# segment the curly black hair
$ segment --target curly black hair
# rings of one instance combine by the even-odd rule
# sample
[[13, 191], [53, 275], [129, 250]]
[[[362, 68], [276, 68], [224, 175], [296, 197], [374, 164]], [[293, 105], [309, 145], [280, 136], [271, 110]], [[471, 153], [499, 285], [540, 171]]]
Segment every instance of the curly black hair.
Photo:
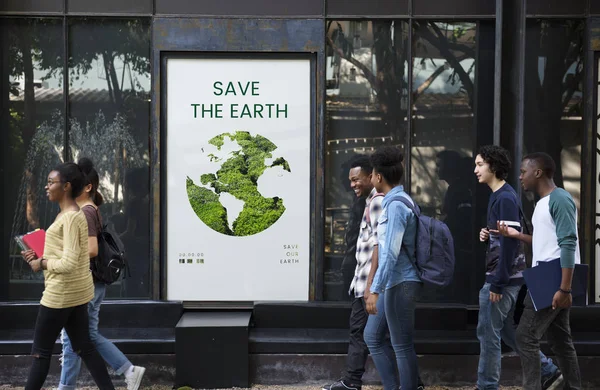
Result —
[[372, 167], [369, 156], [365, 155], [355, 155], [350, 161], [350, 169], [358, 167], [360, 167], [363, 172], [368, 175], [372, 173]]
[[509, 152], [505, 149], [499, 146], [493, 145], [487, 145], [481, 147], [478, 152], [478, 153], [489, 166], [491, 172], [495, 174], [496, 178], [502, 180], [506, 180], [508, 176], [509, 171], [511, 167], [511, 160]]
[[371, 164], [378, 174], [381, 174], [388, 184], [394, 186], [400, 183], [404, 174], [404, 168], [402, 163], [404, 158], [401, 150], [394, 146], [383, 146], [375, 151], [370, 158]]
[[552, 157], [546, 153], [540, 152], [534, 152], [536, 153], [531, 153], [527, 155], [523, 158], [523, 161], [529, 160], [535, 163], [538, 168], [542, 170], [547, 178], [552, 179], [554, 176], [556, 169], [556, 164]]

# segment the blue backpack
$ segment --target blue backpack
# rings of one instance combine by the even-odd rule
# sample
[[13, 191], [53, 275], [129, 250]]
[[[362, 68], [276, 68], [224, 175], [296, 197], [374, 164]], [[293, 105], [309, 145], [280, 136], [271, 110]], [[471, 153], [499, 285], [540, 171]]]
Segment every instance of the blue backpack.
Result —
[[452, 281], [455, 265], [454, 245], [452, 236], [449, 229], [446, 224], [432, 217], [421, 215], [419, 207], [414, 205], [406, 198], [403, 197], [399, 200], [408, 207], [414, 214], [417, 218], [416, 251], [416, 261], [415, 266], [420, 279], [424, 282], [439, 287], [444, 287], [449, 285]]

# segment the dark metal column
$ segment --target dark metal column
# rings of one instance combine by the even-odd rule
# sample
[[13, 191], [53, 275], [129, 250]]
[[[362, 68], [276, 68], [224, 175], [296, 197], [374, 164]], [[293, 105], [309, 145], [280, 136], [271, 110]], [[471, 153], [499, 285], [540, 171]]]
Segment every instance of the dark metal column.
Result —
[[[496, 45], [500, 44], [501, 48], [496, 47], [496, 89], [500, 83], [500, 88], [496, 90], [496, 99], [499, 99], [500, 108], [496, 102], [495, 111], [495, 129], [499, 121], [499, 140], [494, 132], [494, 141], [509, 150], [513, 159], [513, 167], [509, 175], [508, 181], [516, 190], [521, 191], [518, 182], [520, 163], [523, 152], [523, 133], [524, 129], [525, 55], [526, 7], [527, 0], [498, 0], [501, 6], [500, 24], [497, 19], [497, 26], [501, 24], [501, 34], [496, 33]], [[497, 58], [500, 53], [501, 58]]]
[[[8, 258], [11, 241], [14, 239], [8, 235], [11, 229], [12, 218], [8, 217], [6, 202], [7, 196], [4, 194], [9, 190], [5, 187], [8, 180], [8, 172], [10, 164], [8, 152], [0, 156], [0, 179], [3, 184], [3, 189], [0, 193], [0, 222], [2, 225], [2, 234], [0, 244], [0, 250], [2, 250], [3, 259], [0, 263], [0, 301], [9, 301], [10, 265]], [[0, 130], [0, 145], [9, 145], [9, 122], [10, 115], [9, 110], [10, 100], [9, 102], [10, 92], [9, 75], [10, 75], [8, 54], [9, 56], [8, 28], [6, 24], [7, 20], [0, 20], [0, 54]]]
[[[502, 57], [503, 13], [503, 0], [496, 0], [495, 52], [495, 62], [494, 85], [494, 91], [500, 91], [502, 86]], [[500, 142], [501, 129], [500, 125], [501, 109], [501, 94], [497, 92], [494, 96], [494, 111], [493, 134], [493, 143], [497, 146]]]
[[[595, 254], [596, 246], [600, 244], [596, 242], [596, 233], [598, 229], [596, 225], [597, 215], [596, 210], [598, 204], [596, 188], [599, 179], [596, 164], [599, 152], [597, 147], [598, 137], [598, 131], [597, 122], [599, 113], [597, 109], [598, 100], [598, 69], [596, 52], [600, 50], [600, 18], [588, 18], [586, 25], [586, 35], [584, 51], [584, 99], [584, 135], [581, 155], [582, 163], [581, 188], [581, 199], [586, 201], [582, 201], [580, 205], [581, 228], [580, 239], [581, 259], [585, 262], [589, 261], [590, 271], [590, 303], [600, 301], [600, 292], [596, 288], [596, 261]], [[585, 167], [592, 167], [586, 170]]]
[[63, 125], [63, 132], [64, 152], [63, 150], [64, 161], [70, 161], [72, 157], [71, 154], [69, 139], [70, 118], [69, 109], [70, 108], [68, 90], [69, 92], [69, 27], [67, 18], [63, 15], [63, 90], [63, 116], [64, 120]]

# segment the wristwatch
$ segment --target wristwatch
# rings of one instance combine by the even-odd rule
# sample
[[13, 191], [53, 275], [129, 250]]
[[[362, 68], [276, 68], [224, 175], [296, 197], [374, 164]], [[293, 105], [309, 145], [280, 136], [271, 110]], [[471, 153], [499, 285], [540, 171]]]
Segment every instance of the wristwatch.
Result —
[[561, 288], [559, 288], [560, 289], [558, 290], [564, 294], [571, 294], [572, 290], [571, 289], [567, 290], [565, 290]]

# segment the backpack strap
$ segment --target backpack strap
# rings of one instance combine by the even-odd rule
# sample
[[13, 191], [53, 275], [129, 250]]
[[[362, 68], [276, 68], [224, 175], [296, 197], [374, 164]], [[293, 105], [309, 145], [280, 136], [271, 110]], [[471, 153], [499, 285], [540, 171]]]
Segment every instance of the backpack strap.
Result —
[[419, 218], [421, 213], [419, 208], [417, 205], [413, 205], [406, 197], [402, 196], [401, 195], [399, 201], [401, 202], [409, 208], [417, 218]]
[[[421, 214], [418, 205], [413, 205], [411, 201], [409, 201], [406, 197], [402, 196], [401, 195], [399, 201], [401, 202], [410, 209], [417, 219], [419, 218]], [[409, 259], [411, 263], [417, 272], [417, 274], [419, 274], [419, 270], [418, 266], [416, 262], [416, 252], [414, 255], [414, 261], [409, 254]], [[402, 242], [401, 247], [406, 250], [406, 246]], [[414, 238], [418, 240], [418, 236]], [[416, 250], [417, 249], [415, 245], [415, 252]]]
[[98, 221], [99, 227], [99, 233], [102, 233], [104, 231], [104, 227], [103, 227], [101, 218], [99, 212], [98, 207], [95, 207], [95, 209]]
[[89, 204], [86, 205], [82, 207], [84, 208], [86, 207], [90, 207], [95, 210], [94, 211], [96, 215], [97, 219], [97, 234], [99, 235], [103, 232], [103, 228], [102, 223], [100, 216], [99, 211], [97, 206], [93, 206]]

